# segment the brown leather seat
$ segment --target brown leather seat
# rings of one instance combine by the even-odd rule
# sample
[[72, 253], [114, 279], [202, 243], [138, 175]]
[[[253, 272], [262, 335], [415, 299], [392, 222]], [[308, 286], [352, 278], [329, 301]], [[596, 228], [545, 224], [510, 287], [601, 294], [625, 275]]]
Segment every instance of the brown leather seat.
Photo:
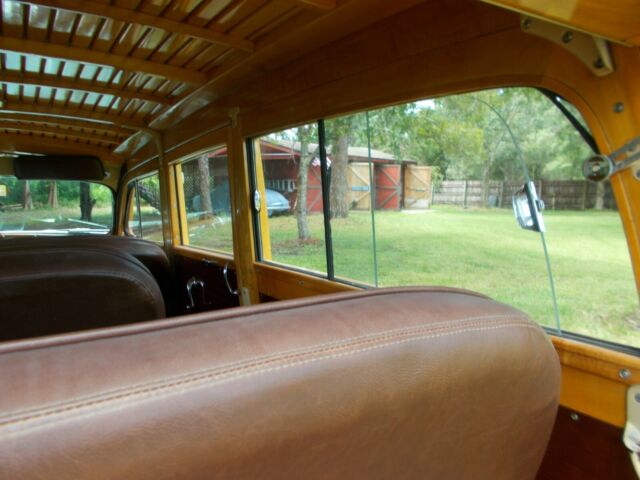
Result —
[[40, 248], [95, 248], [128, 253], [136, 258], [147, 267], [156, 280], [162, 292], [166, 304], [170, 304], [174, 296], [171, 271], [169, 259], [163, 249], [153, 242], [133, 237], [105, 235], [77, 235], [75, 236], [53, 236], [21, 237], [0, 239], [0, 252]]
[[555, 351], [543, 331], [519, 311], [469, 292], [444, 289], [411, 288], [333, 295], [190, 316], [182, 318], [31, 341], [0, 345], [0, 478], [39, 479], [423, 479], [526, 480], [535, 478], [556, 414], [559, 389], [559, 364]]
[[29, 250], [0, 252], [0, 313], [0, 340], [24, 338], [117, 325], [160, 318], [165, 316], [164, 303], [158, 285], [146, 267], [128, 254], [96, 249], [33, 248]]

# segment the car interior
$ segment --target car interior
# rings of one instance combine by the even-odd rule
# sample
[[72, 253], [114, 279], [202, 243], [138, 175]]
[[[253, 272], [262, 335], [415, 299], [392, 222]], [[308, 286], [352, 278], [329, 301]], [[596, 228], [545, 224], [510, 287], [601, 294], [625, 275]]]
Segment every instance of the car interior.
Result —
[[[640, 7], [637, 2], [501, 0], [0, 0], [0, 479], [513, 479], [640, 479], [640, 231], [640, 90]], [[560, 244], [564, 230], [574, 243]]]

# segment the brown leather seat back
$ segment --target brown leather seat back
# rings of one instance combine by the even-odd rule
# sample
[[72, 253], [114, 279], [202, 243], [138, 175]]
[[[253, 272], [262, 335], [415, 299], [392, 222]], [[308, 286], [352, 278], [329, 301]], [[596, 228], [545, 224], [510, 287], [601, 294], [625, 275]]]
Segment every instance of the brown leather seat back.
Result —
[[162, 318], [165, 314], [162, 296], [155, 279], [139, 261], [127, 254], [94, 249], [35, 248], [23, 251], [0, 251], [0, 305], [0, 340], [7, 340], [54, 334]]
[[0, 399], [0, 478], [33, 479], [321, 479], [424, 479], [525, 480], [534, 478], [551, 431], [557, 407], [559, 388], [559, 363], [553, 347], [542, 330], [517, 310], [468, 292], [439, 289], [411, 288], [326, 296], [190, 316], [177, 319], [0, 346], [0, 384], [5, 387]]
[[173, 297], [173, 292], [171, 280], [172, 276], [169, 259], [163, 249], [155, 243], [140, 238], [108, 235], [76, 235], [74, 236], [50, 236], [22, 237], [0, 239], [0, 252], [9, 251], [22, 251], [27, 249], [56, 248], [91, 248], [128, 253], [137, 259], [148, 268], [157, 281], [163, 294], [165, 302]]

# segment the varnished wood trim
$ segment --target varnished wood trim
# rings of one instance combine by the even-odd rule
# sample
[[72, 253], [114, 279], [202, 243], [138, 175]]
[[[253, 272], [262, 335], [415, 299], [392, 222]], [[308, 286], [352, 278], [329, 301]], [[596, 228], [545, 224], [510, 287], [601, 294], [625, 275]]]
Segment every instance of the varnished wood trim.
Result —
[[255, 268], [257, 276], [260, 293], [279, 300], [291, 299], [340, 292], [356, 291], [361, 289], [360, 288], [316, 277], [315, 276], [268, 264], [262, 263], [256, 263]]
[[268, 215], [266, 188], [260, 143], [258, 139], [253, 140], [254, 154], [255, 155], [254, 164], [256, 179], [256, 186], [260, 194], [262, 200], [263, 208], [262, 207], [259, 214], [260, 234], [262, 260], [271, 260], [272, 256], [271, 250], [270, 231], [270, 227]]
[[175, 243], [174, 241], [174, 246], [181, 245], [188, 246], [189, 244], [188, 225], [184, 193], [183, 176], [182, 163], [179, 162], [173, 165], [172, 165], [175, 184], [175, 193], [177, 205], [176, 213], [178, 217], [176, 225], [179, 227], [179, 231], [174, 233]]
[[325, 10], [331, 10], [336, 8], [336, 0], [293, 0], [293, 3], [299, 4], [302, 6], [310, 7]]
[[116, 138], [91, 133], [68, 129], [64, 129], [43, 125], [36, 125], [20, 121], [11, 121], [0, 118], [0, 130], [6, 129], [11, 130], [15, 130], [21, 132], [43, 133], [56, 135], [59, 139], [63, 139], [66, 137], [70, 137], [76, 139], [88, 140], [96, 143], [100, 142], [106, 144], [117, 145], [121, 142]]
[[234, 257], [236, 261], [236, 273], [238, 281], [238, 289], [241, 294], [241, 305], [260, 303], [259, 291], [254, 264], [256, 258], [255, 254], [254, 233], [250, 197], [245, 144], [239, 119], [234, 122], [228, 130], [227, 150], [228, 154], [229, 181], [231, 186], [232, 227], [233, 235]]
[[[602, 421], [623, 428], [626, 418], [626, 391], [629, 385], [640, 383], [640, 359], [636, 357], [605, 348], [599, 347], [576, 341], [552, 336], [552, 341], [557, 351], [562, 368], [562, 377], [561, 404], [571, 409], [588, 415]], [[620, 373], [623, 368], [629, 371], [629, 377], [623, 378]]]
[[122, 117], [117, 115], [97, 112], [75, 108], [68, 108], [44, 105], [38, 105], [26, 103], [14, 103], [8, 102], [2, 109], [2, 113], [15, 112], [20, 112], [30, 114], [46, 115], [52, 117], [60, 117], [88, 122], [105, 122], [123, 128], [127, 128], [134, 131], [147, 128], [147, 124], [139, 119]]
[[17, 121], [63, 126], [77, 128], [89, 131], [107, 132], [121, 137], [125, 137], [130, 135], [132, 131], [110, 124], [85, 120], [55, 116], [34, 114], [29, 114], [22, 112], [17, 112], [7, 113], [0, 110], [0, 120]]
[[122, 164], [122, 159], [116, 156], [109, 149], [91, 144], [74, 141], [63, 140], [51, 137], [39, 136], [31, 134], [8, 133], [4, 132], [0, 137], [0, 149], [6, 151], [18, 151], [34, 153], [51, 154], [89, 154], [98, 156], [105, 164], [118, 165]]
[[[252, 42], [244, 39], [187, 23], [173, 20], [164, 17], [143, 12], [119, 7], [115, 5], [108, 5], [87, 0], [17, 0], [21, 3], [65, 10], [77, 13], [89, 14], [105, 18], [110, 18], [114, 20], [146, 26], [207, 41], [213, 43], [248, 51], [253, 51], [254, 47]], [[317, 0], [321, 3], [326, 3], [321, 0]]]
[[[577, 341], [559, 337], [551, 336], [552, 340], [555, 347], [563, 364], [579, 370], [582, 370], [606, 379], [629, 385], [640, 383], [640, 358], [613, 350], [600, 347]], [[627, 378], [621, 378], [620, 373], [620, 368], [626, 368], [629, 372], [631, 376]]]

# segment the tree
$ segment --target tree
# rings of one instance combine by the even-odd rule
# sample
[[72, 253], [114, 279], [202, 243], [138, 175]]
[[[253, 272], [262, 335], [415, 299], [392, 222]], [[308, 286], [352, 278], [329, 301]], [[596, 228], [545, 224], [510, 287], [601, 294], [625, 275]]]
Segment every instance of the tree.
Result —
[[338, 117], [330, 122], [331, 130], [331, 153], [332, 151], [331, 164], [330, 201], [330, 214], [331, 218], [344, 218], [348, 217], [350, 205], [350, 190], [348, 180], [348, 152], [353, 116]]
[[23, 193], [23, 200], [22, 202], [24, 211], [25, 210], [32, 210], [33, 208], [33, 201], [30, 189], [29, 181], [28, 180], [24, 182]]
[[299, 241], [306, 241], [310, 239], [311, 235], [307, 217], [308, 213], [307, 207], [308, 187], [308, 172], [312, 161], [318, 149], [312, 152], [309, 151], [310, 140], [312, 137], [312, 125], [298, 127], [297, 134], [300, 145], [300, 157], [297, 175], [297, 194], [295, 211], [297, 223], [298, 237]]
[[54, 179], [54, 181], [49, 182], [48, 205], [52, 208], [58, 208], [59, 205], [58, 200], [58, 192], [57, 183]]
[[201, 202], [201, 209], [205, 212], [205, 216], [213, 216], [213, 209], [211, 199], [210, 176], [209, 159], [207, 154], [203, 154], [197, 159], [198, 179], [198, 189]]
[[92, 199], [91, 194], [91, 187], [90, 183], [86, 182], [80, 182], [80, 202], [81, 220], [91, 222], [92, 220], [92, 211], [95, 204], [96, 200]]

